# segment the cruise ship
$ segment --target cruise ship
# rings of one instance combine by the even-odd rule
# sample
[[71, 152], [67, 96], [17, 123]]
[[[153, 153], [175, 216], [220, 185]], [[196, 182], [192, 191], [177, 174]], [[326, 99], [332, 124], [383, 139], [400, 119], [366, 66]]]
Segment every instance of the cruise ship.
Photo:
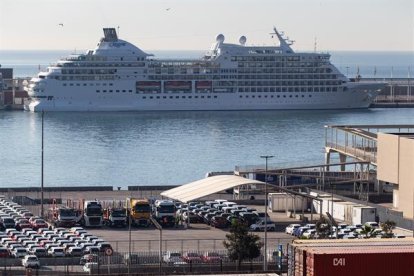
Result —
[[26, 89], [31, 99], [25, 109], [32, 111], [115, 111], [220, 110], [334, 109], [368, 108], [385, 83], [351, 81], [330, 62], [330, 55], [325, 53], [297, 53], [293, 51], [291, 41], [274, 27], [272, 35], [279, 41], [278, 46], [251, 46], [246, 44], [246, 36], [241, 36], [238, 43], [225, 43], [225, 36], [220, 33], [205, 55], [197, 59], [158, 59], [126, 41], [119, 39], [115, 28], [103, 28], [104, 34], [94, 50], [88, 50], [85, 54], [71, 55], [60, 60], [32, 79]]

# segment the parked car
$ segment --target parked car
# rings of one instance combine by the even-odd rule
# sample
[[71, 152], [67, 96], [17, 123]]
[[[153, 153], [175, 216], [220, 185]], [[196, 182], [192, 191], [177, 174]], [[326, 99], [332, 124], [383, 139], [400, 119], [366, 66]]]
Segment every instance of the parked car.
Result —
[[222, 259], [220, 255], [216, 252], [207, 252], [202, 256], [201, 257], [203, 262], [208, 263], [219, 263]]
[[276, 227], [274, 223], [268, 219], [266, 225], [264, 220], [260, 220], [250, 226], [250, 230], [255, 231], [264, 231], [265, 228], [267, 228], [267, 230], [274, 231]]
[[78, 257], [83, 255], [83, 250], [79, 247], [69, 247], [66, 251], [66, 255], [72, 257]]
[[297, 228], [301, 227], [301, 225], [299, 224], [292, 224], [288, 225], [285, 229], [285, 233], [288, 234], [293, 235], [294, 230]]
[[219, 216], [215, 216], [211, 218], [210, 225], [216, 228], [227, 228], [229, 224], [229, 223], [225, 217]]
[[83, 256], [80, 260], [80, 265], [83, 265], [90, 262], [94, 262], [97, 263], [99, 259], [99, 256], [95, 254], [87, 254]]
[[98, 265], [98, 263], [96, 262], [88, 262], [84, 264], [83, 269], [84, 272], [91, 273], [96, 269], [97, 269]]
[[167, 251], [163, 256], [163, 261], [168, 264], [173, 264], [177, 262], [182, 262], [183, 260], [182, 256], [180, 252], [175, 252]]
[[38, 257], [47, 257], [48, 255], [47, 251], [42, 247], [38, 246], [34, 246], [29, 249], [29, 253], [33, 255], [36, 255]]
[[32, 222], [32, 227], [35, 231], [36, 230], [40, 228], [47, 228], [48, 226], [48, 224], [42, 219], [37, 219]]
[[11, 256], [15, 258], [22, 258], [27, 255], [27, 251], [26, 249], [21, 247], [18, 247], [12, 250], [11, 251]]
[[35, 255], [27, 255], [23, 258], [22, 263], [22, 265], [26, 268], [39, 268], [40, 266], [40, 262], [37, 256]]
[[6, 248], [2, 246], [0, 246], [0, 258], [5, 258], [10, 257], [9, 250]]
[[65, 253], [63, 247], [50, 247], [48, 250], [48, 255], [52, 257], [65, 257]]
[[200, 263], [202, 262], [202, 258], [201, 257], [198, 253], [194, 252], [188, 252], [184, 254], [183, 259], [185, 262], [190, 263]]

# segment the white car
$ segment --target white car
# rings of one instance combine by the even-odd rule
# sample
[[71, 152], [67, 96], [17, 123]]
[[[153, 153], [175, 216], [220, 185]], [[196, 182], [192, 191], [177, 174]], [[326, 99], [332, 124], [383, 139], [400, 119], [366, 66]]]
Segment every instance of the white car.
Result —
[[365, 225], [367, 225], [373, 228], [379, 228], [379, 224], [376, 222], [366, 222]]
[[40, 267], [40, 263], [38, 257], [34, 255], [27, 255], [23, 258], [22, 263], [22, 265], [26, 268], [38, 268]]
[[163, 257], [163, 261], [168, 264], [173, 264], [179, 262], [183, 262], [182, 254], [179, 252], [171, 252], [169, 251], [165, 253]]
[[302, 235], [302, 237], [310, 238], [314, 236], [316, 234], [316, 230], [314, 229], [309, 229], [305, 231]]
[[84, 272], [91, 273], [92, 271], [97, 269], [98, 267], [98, 263], [96, 262], [88, 262], [84, 264], [83, 269]]
[[60, 247], [50, 247], [48, 251], [48, 255], [52, 257], [65, 257], [65, 255], [64, 248]]
[[302, 225], [298, 224], [291, 224], [287, 226], [285, 230], [285, 233], [288, 234], [293, 235], [293, 231], [297, 228], [298, 228]]

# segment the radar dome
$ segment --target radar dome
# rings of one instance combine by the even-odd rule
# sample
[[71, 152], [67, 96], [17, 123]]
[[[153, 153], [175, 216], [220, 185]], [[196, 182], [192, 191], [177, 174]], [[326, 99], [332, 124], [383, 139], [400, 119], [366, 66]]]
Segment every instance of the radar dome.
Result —
[[216, 42], [219, 43], [223, 43], [225, 38], [223, 34], [220, 34], [216, 36]]
[[241, 45], [245, 45], [245, 44], [247, 40], [248, 39], [244, 36], [242, 36], [239, 38], [239, 42]]

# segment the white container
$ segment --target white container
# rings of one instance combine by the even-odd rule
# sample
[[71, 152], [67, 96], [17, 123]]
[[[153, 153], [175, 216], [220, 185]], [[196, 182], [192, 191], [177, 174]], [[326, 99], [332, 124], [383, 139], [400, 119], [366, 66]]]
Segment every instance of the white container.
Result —
[[376, 213], [376, 208], [367, 206], [353, 206], [353, 212], [352, 223], [353, 225], [358, 224], [363, 224], [366, 222], [371, 221], [375, 221]]
[[298, 211], [307, 210], [307, 198], [299, 196], [295, 196], [284, 193], [269, 193], [268, 198], [269, 196], [269, 201], [268, 206], [269, 210], [273, 212], [284, 211], [294, 211], [292, 210]]

